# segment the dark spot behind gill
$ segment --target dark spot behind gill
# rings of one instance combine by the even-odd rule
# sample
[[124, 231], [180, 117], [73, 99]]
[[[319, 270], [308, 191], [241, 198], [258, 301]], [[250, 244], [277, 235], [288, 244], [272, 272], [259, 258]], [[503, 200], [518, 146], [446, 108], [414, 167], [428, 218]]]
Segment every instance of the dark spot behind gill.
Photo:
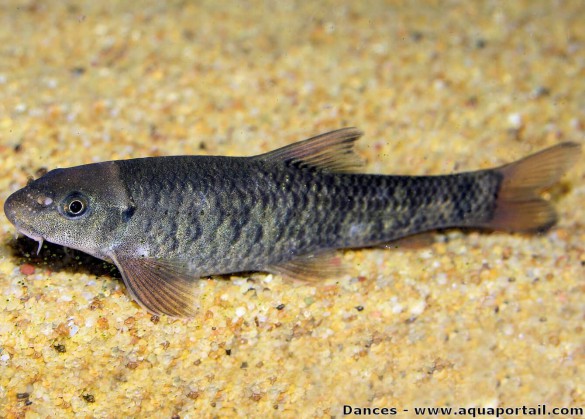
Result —
[[135, 207], [132, 203], [129, 207], [122, 212], [122, 218], [124, 222], [126, 222], [130, 221], [135, 212]]

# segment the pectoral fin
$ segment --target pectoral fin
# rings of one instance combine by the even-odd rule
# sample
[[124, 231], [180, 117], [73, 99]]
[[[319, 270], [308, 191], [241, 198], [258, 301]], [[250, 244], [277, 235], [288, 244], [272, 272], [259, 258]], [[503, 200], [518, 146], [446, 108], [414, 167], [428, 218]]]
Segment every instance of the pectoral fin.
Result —
[[186, 263], [175, 261], [167, 261], [154, 258], [142, 257], [131, 257], [124, 255], [111, 255], [112, 259], [122, 274], [123, 280], [133, 298], [148, 311], [154, 314], [164, 314], [174, 317], [192, 317], [197, 309], [197, 300], [196, 277], [191, 267]]
[[292, 260], [278, 264], [269, 266], [265, 268], [266, 271], [284, 276], [296, 280], [307, 282], [316, 282], [341, 276], [345, 272], [345, 267], [340, 257], [333, 251], [329, 251], [316, 254], [311, 254], [297, 257]]

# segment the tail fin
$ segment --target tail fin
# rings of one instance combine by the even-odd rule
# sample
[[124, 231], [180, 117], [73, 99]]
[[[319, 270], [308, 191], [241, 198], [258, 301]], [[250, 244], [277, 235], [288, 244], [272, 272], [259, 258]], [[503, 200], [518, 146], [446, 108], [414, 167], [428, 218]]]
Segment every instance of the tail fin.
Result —
[[497, 199], [494, 216], [488, 226], [493, 229], [524, 232], [537, 232], [546, 230], [554, 225], [557, 220], [556, 212], [551, 204], [539, 196], [540, 192], [557, 182], [574, 163], [580, 155], [580, 145], [572, 142], [565, 142], [541, 151], [515, 162], [496, 169], [503, 177]]

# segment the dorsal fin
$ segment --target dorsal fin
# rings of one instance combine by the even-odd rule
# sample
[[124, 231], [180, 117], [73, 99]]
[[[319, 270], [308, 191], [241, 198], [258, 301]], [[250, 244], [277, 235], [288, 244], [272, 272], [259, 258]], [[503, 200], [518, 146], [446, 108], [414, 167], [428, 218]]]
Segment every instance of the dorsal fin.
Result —
[[354, 152], [353, 148], [355, 141], [364, 133], [358, 129], [352, 128], [344, 128], [319, 135], [281, 148], [255, 157], [264, 161], [271, 162], [279, 162], [297, 165], [303, 168], [307, 166], [326, 171], [332, 172], [345, 173], [352, 172], [363, 164], [361, 160]]

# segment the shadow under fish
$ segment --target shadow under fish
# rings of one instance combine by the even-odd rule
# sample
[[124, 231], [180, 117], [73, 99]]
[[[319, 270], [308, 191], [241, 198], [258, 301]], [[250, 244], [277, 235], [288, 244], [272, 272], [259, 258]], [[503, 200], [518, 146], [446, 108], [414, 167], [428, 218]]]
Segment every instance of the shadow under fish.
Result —
[[81, 273], [97, 277], [108, 276], [122, 280], [121, 274], [115, 265], [99, 259], [81, 251], [48, 242], [44, 242], [40, 250], [38, 242], [25, 236], [21, 236], [7, 241], [7, 245], [11, 250], [12, 256], [17, 259], [19, 265], [26, 263], [55, 272]]

